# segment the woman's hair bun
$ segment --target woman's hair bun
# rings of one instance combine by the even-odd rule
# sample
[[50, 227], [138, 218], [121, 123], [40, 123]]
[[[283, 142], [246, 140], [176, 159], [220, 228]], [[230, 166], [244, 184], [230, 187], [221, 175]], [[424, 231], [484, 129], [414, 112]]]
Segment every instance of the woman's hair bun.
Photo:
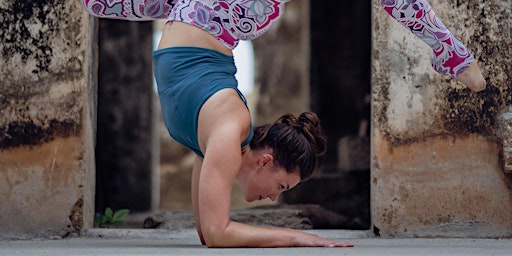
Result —
[[286, 114], [282, 116], [275, 123], [283, 123], [293, 127], [298, 130], [304, 135], [311, 145], [314, 151], [317, 156], [323, 156], [327, 149], [327, 140], [325, 136], [321, 127], [319, 118], [315, 113], [309, 112], [302, 112], [297, 119], [293, 114]]
[[315, 113], [309, 112], [303, 112], [298, 119], [299, 126], [302, 130], [302, 132], [305, 136], [310, 142], [315, 150], [318, 157], [324, 155], [327, 149], [327, 140], [325, 135], [321, 127], [319, 118]]

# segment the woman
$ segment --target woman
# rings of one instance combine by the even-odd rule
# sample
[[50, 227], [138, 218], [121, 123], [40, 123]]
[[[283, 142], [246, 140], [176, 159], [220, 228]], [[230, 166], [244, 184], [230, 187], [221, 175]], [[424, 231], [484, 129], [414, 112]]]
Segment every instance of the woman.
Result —
[[270, 227], [257, 227], [231, 221], [229, 217], [232, 182], [238, 182], [247, 201], [261, 200], [267, 198], [274, 200], [283, 192], [294, 187], [300, 182], [310, 177], [319, 157], [325, 150], [325, 138], [321, 131], [318, 119], [313, 113], [304, 112], [297, 119], [292, 115], [284, 115], [274, 123], [252, 129], [250, 114], [243, 96], [237, 88], [232, 51], [239, 41], [253, 39], [266, 32], [277, 20], [283, 11], [286, 0], [168, 0], [121, 0], [114, 2], [107, 0], [83, 0], [85, 9], [99, 17], [139, 20], [168, 17], [157, 52], [153, 53], [155, 73], [164, 121], [172, 137], [196, 153], [192, 176], [192, 199], [196, 226], [201, 242], [209, 247], [276, 247], [299, 246], [332, 246], [347, 247], [353, 244], [339, 242], [296, 230]]
[[[272, 6], [249, 6], [263, 13], [248, 13], [253, 20], [242, 18], [238, 20], [247, 30], [237, 32], [236, 37], [223, 29], [229, 27], [224, 23], [229, 7], [217, 5], [217, 1], [178, 1], [173, 2], [153, 2], [153, 7], [132, 5], [130, 9], [123, 5], [115, 7], [124, 15], [135, 17], [161, 17], [166, 10], [172, 8], [157, 51], [153, 53], [155, 73], [164, 121], [172, 137], [196, 153], [192, 176], [192, 199], [196, 228], [201, 241], [209, 247], [276, 247], [299, 246], [353, 246], [349, 244], [335, 241], [292, 229], [250, 226], [230, 220], [230, 199], [232, 184], [237, 180], [247, 202], [269, 198], [274, 201], [281, 193], [294, 187], [311, 176], [319, 157], [325, 152], [326, 142], [317, 117], [313, 113], [305, 112], [297, 118], [290, 114], [284, 115], [272, 124], [252, 128], [250, 114], [243, 96], [237, 88], [237, 83], [234, 77], [236, 70], [231, 50], [236, 46], [239, 37], [249, 39], [264, 33], [278, 18], [284, 5], [276, 0]], [[112, 12], [105, 3], [84, 1], [87, 10], [95, 14]], [[215, 17], [216, 23], [207, 23], [209, 17]]]

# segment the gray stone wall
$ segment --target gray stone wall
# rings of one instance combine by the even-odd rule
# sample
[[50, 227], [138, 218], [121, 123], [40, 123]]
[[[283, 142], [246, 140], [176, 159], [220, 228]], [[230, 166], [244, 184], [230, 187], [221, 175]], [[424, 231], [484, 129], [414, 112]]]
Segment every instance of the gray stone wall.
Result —
[[0, 237], [63, 236], [79, 232], [82, 228], [92, 226], [94, 187], [94, 160], [93, 147], [95, 123], [95, 97], [94, 68], [93, 25], [83, 11], [79, 1], [37, 1], [33, 2], [4, 0], [0, 2], [0, 33], [2, 53], [0, 60]]
[[372, 114], [373, 129], [372, 148], [371, 211], [375, 233], [384, 236], [428, 237], [435, 236], [470, 237], [494, 237], [509, 236], [512, 232], [512, 222], [510, 215], [512, 208], [512, 193], [510, 189], [510, 178], [504, 174], [502, 160], [503, 148], [497, 119], [510, 105], [512, 67], [510, 45], [511, 1], [479, 1], [431, 0], [430, 4], [444, 24], [453, 31], [474, 54], [488, 83], [488, 88], [482, 93], [472, 93], [454, 80], [435, 73], [430, 66], [431, 49], [393, 19], [374, 1], [373, 11]]

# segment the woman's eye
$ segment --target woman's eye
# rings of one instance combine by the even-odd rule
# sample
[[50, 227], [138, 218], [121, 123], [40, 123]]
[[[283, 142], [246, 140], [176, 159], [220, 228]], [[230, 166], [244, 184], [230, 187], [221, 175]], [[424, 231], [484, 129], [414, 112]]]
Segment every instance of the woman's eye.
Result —
[[285, 190], [285, 186], [281, 185], [279, 185], [279, 189], [281, 190]]

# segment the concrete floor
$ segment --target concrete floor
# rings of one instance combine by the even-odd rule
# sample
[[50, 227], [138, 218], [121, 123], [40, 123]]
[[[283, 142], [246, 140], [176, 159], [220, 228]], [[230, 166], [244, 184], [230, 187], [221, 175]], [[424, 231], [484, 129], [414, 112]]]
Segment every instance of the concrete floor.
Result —
[[36, 239], [32, 240], [0, 241], [0, 256], [16, 255], [31, 256], [48, 255], [55, 256], [88, 255], [149, 255], [153, 256], [164, 255], [221, 255], [225, 256], [234, 255], [291, 255], [295, 256], [330, 255], [434, 255], [438, 256], [449, 255], [512, 255], [512, 239], [389, 239], [371, 238], [367, 231], [314, 230], [308, 231], [335, 239], [355, 243], [355, 248], [272, 248], [268, 249], [250, 248], [218, 249], [209, 249], [200, 245], [194, 230], [190, 229], [173, 231], [163, 230], [106, 230], [94, 229], [85, 231], [83, 236], [76, 238], [49, 240]]

